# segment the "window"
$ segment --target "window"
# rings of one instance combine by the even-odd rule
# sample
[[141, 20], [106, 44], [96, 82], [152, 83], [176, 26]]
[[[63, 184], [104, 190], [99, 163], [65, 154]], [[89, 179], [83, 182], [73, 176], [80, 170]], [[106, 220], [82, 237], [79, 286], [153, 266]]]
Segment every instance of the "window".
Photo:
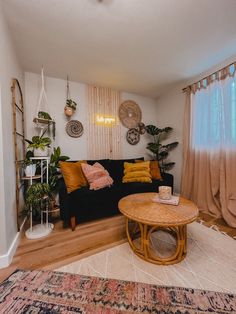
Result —
[[194, 149], [207, 150], [224, 148], [229, 147], [236, 147], [236, 78], [231, 76], [230, 76], [223, 80], [216, 80], [206, 87], [199, 90], [194, 94], [192, 94], [191, 106], [192, 132], [192, 146]]

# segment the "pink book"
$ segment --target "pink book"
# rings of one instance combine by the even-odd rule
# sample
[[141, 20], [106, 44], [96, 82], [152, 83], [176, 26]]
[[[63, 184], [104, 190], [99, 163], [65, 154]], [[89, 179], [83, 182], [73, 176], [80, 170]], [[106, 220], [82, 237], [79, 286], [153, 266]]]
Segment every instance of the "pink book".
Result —
[[153, 202], [164, 203], [162, 204], [178, 205], [179, 203], [179, 196], [174, 196], [173, 194], [169, 200], [160, 199], [158, 193], [152, 200]]

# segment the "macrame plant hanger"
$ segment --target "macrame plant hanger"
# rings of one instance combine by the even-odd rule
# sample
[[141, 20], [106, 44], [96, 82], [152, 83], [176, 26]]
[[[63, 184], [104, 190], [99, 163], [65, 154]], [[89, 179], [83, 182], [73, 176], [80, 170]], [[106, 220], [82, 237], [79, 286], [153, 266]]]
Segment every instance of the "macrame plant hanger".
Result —
[[[43, 111], [49, 114], [50, 117], [48, 105], [48, 100], [45, 89], [44, 74], [44, 70], [42, 66], [41, 73], [41, 90], [39, 96], [38, 103], [36, 109], [35, 118], [33, 119], [33, 123], [34, 121], [39, 129], [40, 127], [40, 136], [43, 134], [47, 127], [49, 130], [50, 125], [52, 125], [52, 131], [53, 139], [55, 139], [55, 120], [39, 117], [39, 112], [41, 112]], [[43, 100], [44, 102], [44, 108], [42, 108]]]

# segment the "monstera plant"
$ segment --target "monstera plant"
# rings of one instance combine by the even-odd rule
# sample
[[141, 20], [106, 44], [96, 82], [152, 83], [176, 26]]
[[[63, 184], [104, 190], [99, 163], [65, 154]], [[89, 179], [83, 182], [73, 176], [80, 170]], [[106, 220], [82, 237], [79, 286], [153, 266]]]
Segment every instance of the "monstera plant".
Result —
[[175, 162], [169, 162], [167, 159], [170, 151], [176, 147], [180, 143], [176, 142], [171, 142], [173, 143], [162, 145], [161, 141], [168, 138], [173, 129], [172, 127], [159, 128], [153, 125], [147, 125], [146, 128], [146, 132], [151, 136], [152, 136], [153, 141], [148, 143], [146, 148], [153, 154], [154, 158], [154, 159], [158, 160], [161, 172], [165, 172], [171, 170], [175, 164]]

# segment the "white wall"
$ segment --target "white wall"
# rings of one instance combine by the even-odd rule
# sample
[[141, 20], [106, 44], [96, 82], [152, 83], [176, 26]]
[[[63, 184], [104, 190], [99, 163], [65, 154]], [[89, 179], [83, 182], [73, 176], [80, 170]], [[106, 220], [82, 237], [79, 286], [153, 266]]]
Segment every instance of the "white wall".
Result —
[[5, 256], [14, 240], [17, 233], [16, 218], [15, 193], [15, 179], [14, 154], [12, 120], [11, 93], [11, 82], [12, 78], [17, 78], [23, 85], [23, 73], [18, 61], [17, 58], [9, 30], [3, 15], [1, 3], [0, 4], [0, 79], [1, 93], [0, 128], [0, 265], [1, 263], [1, 255]]
[[184, 94], [182, 91], [182, 84], [172, 89], [157, 100], [157, 112], [158, 110], [157, 123], [158, 127], [165, 127], [169, 126], [173, 128], [173, 131], [165, 142], [170, 143], [176, 141], [180, 142], [178, 146], [170, 152], [169, 157], [169, 161], [177, 162], [174, 167], [170, 172], [174, 175], [174, 182], [175, 192], [179, 193], [180, 191], [181, 176], [182, 166], [182, 151], [183, 147], [182, 143], [183, 137], [183, 125], [184, 107], [185, 99]]
[[[55, 144], [60, 146], [63, 154], [67, 155], [72, 159], [76, 160], [83, 159], [87, 159], [87, 147], [86, 108], [86, 85], [84, 84], [74, 82], [70, 82], [70, 86], [71, 98], [78, 103], [76, 112], [73, 116], [73, 119], [79, 120], [84, 125], [84, 134], [79, 138], [73, 138], [68, 136], [65, 130], [67, 119], [64, 114], [64, 109], [66, 98], [66, 81], [64, 80], [47, 77], [45, 79], [45, 83], [49, 106], [49, 112], [56, 122], [56, 137]], [[37, 113], [37, 105], [41, 84], [41, 80], [40, 75], [32, 73], [25, 73], [25, 93], [26, 113], [27, 137], [30, 138], [38, 132], [32, 122], [33, 118]], [[136, 101], [141, 108], [143, 117], [143, 122], [147, 124], [156, 122], [157, 112], [156, 105], [156, 101], [152, 99], [133, 94], [122, 92], [121, 95], [122, 100], [130, 99]], [[148, 139], [146, 135], [142, 136], [140, 142], [136, 145], [131, 145], [126, 142], [126, 135], [127, 129], [122, 126], [122, 149], [123, 157], [126, 158], [145, 156], [147, 152], [145, 148]]]

